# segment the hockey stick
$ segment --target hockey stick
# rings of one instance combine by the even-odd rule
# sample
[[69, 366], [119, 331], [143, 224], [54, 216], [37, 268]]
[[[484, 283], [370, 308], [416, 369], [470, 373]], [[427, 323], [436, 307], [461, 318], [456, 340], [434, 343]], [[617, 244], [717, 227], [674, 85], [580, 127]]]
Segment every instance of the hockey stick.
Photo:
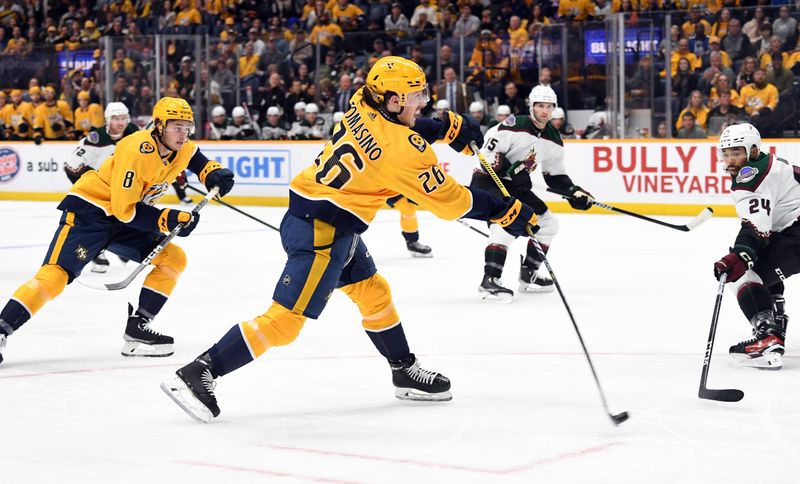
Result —
[[242, 106], [245, 112], [247, 120], [251, 128], [255, 131], [258, 141], [263, 139], [260, 127], [255, 123], [250, 113], [249, 108], [246, 102], [242, 102]]
[[[709, 206], [704, 209], [689, 222], [683, 225], [673, 224], [619, 208], [594, 200], [590, 203], [594, 205], [607, 210], [627, 215], [664, 226], [674, 229], [686, 232], [692, 230], [709, 219], [713, 216], [713, 211]], [[573, 198], [570, 194], [547, 187], [547, 191], [561, 196], [568, 199]]]
[[[238, 208], [219, 199], [214, 199], [214, 201], [243, 215], [253, 220], [274, 230], [279, 232], [280, 229]], [[188, 188], [202, 195], [207, 195], [204, 191], [196, 188], [190, 184], [187, 184], [187, 188]]]
[[710, 331], [704, 358], [698, 395], [699, 398], [727, 402], [736, 402], [742, 400], [744, 394], [741, 390], [735, 389], [711, 389], [707, 388], [707, 379], [713, 348], [714, 340], [721, 307], [721, 303], [725, 284], [727, 278], [727, 274], [722, 274], [719, 280], [719, 284], [713, 313]]
[[[82, 280], [78, 277], [78, 282], [85, 286], [95, 289], [111, 291], [120, 290], [126, 288], [152, 261], [171, 241], [178, 233], [183, 228], [183, 224], [179, 224], [157, 245], [151, 251], [132, 272], [129, 276], [120, 282], [107, 284], [96, 284]], [[217, 195], [219, 191], [219, 187], [214, 187], [192, 210], [192, 214], [197, 214], [208, 202], [209, 200]]]
[[[619, 425], [629, 419], [629, 413], [625, 411], [618, 414], [612, 414], [609, 407], [594, 366], [568, 302], [552, 268], [539, 242], [533, 235], [532, 231], [528, 227], [528, 232], [536, 250], [544, 263], [567, 311], [580, 343], [594, 378], [605, 411], [615, 425]], [[479, 150], [475, 143], [471, 141], [470, 146], [480, 159], [480, 162], [492, 178], [505, 197], [510, 197], [509, 193], [495, 172], [490, 164]]]
[[488, 238], [490, 235], [474, 227], [470, 224], [460, 219], [455, 220], [459, 223], [483, 236]]

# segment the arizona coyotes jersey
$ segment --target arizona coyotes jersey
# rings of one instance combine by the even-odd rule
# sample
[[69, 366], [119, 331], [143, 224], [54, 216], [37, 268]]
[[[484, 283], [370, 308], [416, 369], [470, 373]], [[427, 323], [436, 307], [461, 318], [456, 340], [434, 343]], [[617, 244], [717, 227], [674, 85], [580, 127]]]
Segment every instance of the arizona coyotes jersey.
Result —
[[64, 101], [57, 100], [52, 106], [45, 103], [40, 104], [35, 111], [34, 129], [39, 129], [43, 130], [43, 135], [45, 139], [58, 139], [64, 137], [67, 132], [67, 125], [73, 125], [73, 113], [68, 104]]
[[79, 107], [74, 110], [74, 121], [75, 129], [81, 131], [85, 137], [94, 128], [102, 128], [105, 123], [103, 113], [101, 106], [95, 103], [90, 103], [85, 111]]
[[442, 170], [432, 149], [422, 136], [406, 126], [388, 118], [363, 102], [363, 88], [357, 91], [351, 99], [350, 108], [335, 128], [332, 136], [312, 165], [296, 176], [290, 184], [290, 213], [299, 217], [320, 219], [342, 229], [363, 232], [387, 199], [402, 194], [442, 218], [452, 220], [463, 216], [473, 209], [473, 196], [471, 191], [454, 180]]
[[150, 130], [142, 130], [125, 137], [117, 143], [113, 155], [105, 160], [97, 171], [88, 171], [74, 185], [58, 207], [63, 210], [79, 210], [88, 204], [101, 210], [107, 216], [113, 216], [123, 223], [128, 223], [145, 230], [156, 230], [160, 210], [152, 208], [180, 173], [187, 168], [196, 173], [203, 183], [208, 172], [222, 167], [218, 162], [208, 160], [199, 150], [195, 143], [189, 139], [178, 151], [171, 152], [165, 159], [159, 155], [156, 143]]
[[66, 160], [65, 165], [74, 172], [81, 170], [86, 165], [94, 170], [98, 170], [103, 161], [114, 153], [117, 142], [123, 138], [138, 131], [138, 127], [134, 123], [129, 123], [126, 127], [121, 138], [115, 141], [108, 133], [105, 127], [96, 128], [90, 131], [88, 135], [81, 139], [78, 145]]
[[[559, 132], [548, 122], [543, 130], [538, 130], [533, 123], [528, 115], [521, 115], [508, 117], [504, 122], [490, 128], [484, 136], [485, 141], [481, 151], [488, 161], [494, 160], [497, 153], [502, 154], [512, 167], [504, 173], [498, 173], [502, 178], [510, 179], [512, 173], [516, 173], [521, 165], [529, 166], [533, 169], [540, 164], [544, 175], [562, 175], [566, 174], [564, 163], [564, 148], [562, 139]], [[488, 174], [483, 166], [479, 165], [478, 169], [484, 174]]]
[[33, 121], [34, 112], [33, 107], [29, 102], [22, 102], [16, 106], [12, 103], [7, 104], [0, 113], [0, 117], [3, 119], [3, 123], [7, 128], [11, 129], [14, 135], [20, 138], [28, 138], [32, 137]]
[[793, 165], [786, 160], [772, 155], [761, 153], [758, 158], [745, 164], [734, 178], [731, 193], [736, 205], [737, 213], [743, 224], [755, 230], [758, 236], [765, 240], [773, 232], [780, 232], [792, 225], [800, 218], [800, 166]]

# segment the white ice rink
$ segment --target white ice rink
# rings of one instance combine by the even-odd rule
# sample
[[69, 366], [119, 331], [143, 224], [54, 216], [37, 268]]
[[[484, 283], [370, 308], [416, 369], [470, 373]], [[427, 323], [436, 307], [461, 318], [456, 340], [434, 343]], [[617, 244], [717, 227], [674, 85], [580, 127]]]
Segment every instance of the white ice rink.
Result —
[[[711, 388], [740, 388], [746, 393], [743, 401], [725, 405], [696, 398], [716, 287], [711, 266], [732, 243], [739, 226], [736, 218], [714, 218], [691, 233], [682, 233], [623, 216], [558, 214], [561, 227], [549, 257], [585, 338], [614, 413], [628, 410], [632, 419], [616, 428], [605, 414], [574, 332], [558, 294], [521, 295], [510, 305], [480, 303], [476, 290], [482, 275], [484, 238], [458, 224], [439, 221], [427, 212], [420, 212], [421, 241], [434, 247], [433, 259], [412, 259], [404, 248], [397, 211], [383, 210], [364, 237], [381, 273], [389, 280], [411, 347], [426, 368], [440, 371], [452, 380], [454, 400], [448, 403], [408, 403], [394, 398], [389, 368], [362, 331], [357, 308], [338, 291], [319, 320], [309, 320], [295, 344], [269, 351], [257, 361], [217, 381], [221, 416], [209, 425], [196, 424], [160, 391], [159, 382], [219, 339], [232, 325], [266, 311], [285, 259], [277, 234], [225, 208], [209, 204], [195, 233], [176, 242], [186, 250], [190, 262], [171, 298], [154, 327], [176, 338], [176, 355], [163, 359], [128, 359], [120, 356], [128, 300], [136, 303], [141, 277], [126, 292], [102, 293], [74, 283], [9, 339], [0, 373], [0, 483], [199, 483], [308, 482], [361, 483], [425, 482], [568, 483], [800, 483], [800, 362], [791, 324], [784, 369], [776, 372], [732, 368], [727, 361], [727, 347], [749, 336], [749, 327], [730, 292], [725, 295], [709, 381]], [[36, 271], [59, 220], [55, 202], [0, 202], [0, 305]], [[515, 288], [522, 241], [510, 253], [503, 280]], [[277, 226], [284, 208], [242, 207]], [[787, 281], [788, 314], [800, 321], [796, 280]], [[112, 259], [112, 269], [102, 277], [108, 282], [122, 279], [135, 266]]]

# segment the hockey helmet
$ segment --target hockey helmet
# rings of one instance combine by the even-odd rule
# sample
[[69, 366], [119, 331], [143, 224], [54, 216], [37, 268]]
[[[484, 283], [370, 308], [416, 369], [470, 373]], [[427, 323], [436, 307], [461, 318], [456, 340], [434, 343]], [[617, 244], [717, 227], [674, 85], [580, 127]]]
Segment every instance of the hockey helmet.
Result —
[[126, 105], [120, 102], [110, 102], [106, 107], [104, 114], [106, 125], [110, 123], [112, 116], [120, 115], [124, 115], [129, 117], [129, 111]]
[[238, 118], [245, 117], [246, 113], [243, 107], [239, 106], [237, 106], [233, 108], [232, 113], [232, 117], [234, 118]]
[[161, 126], [166, 126], [167, 122], [171, 120], [185, 120], [193, 123], [194, 119], [193, 112], [190, 106], [186, 100], [180, 98], [164, 97], [157, 102], [153, 109], [153, 121], [156, 127]]
[[547, 86], [538, 85], [533, 88], [528, 97], [529, 101], [529, 107], [533, 107], [534, 103], [540, 102], [545, 103], [552, 103], [557, 108], [557, 97], [553, 89]]
[[470, 104], [469, 108], [469, 112], [471, 113], [480, 112], [484, 112], [484, 106], [482, 102], [478, 101], [475, 101]]
[[270, 116], [279, 116], [281, 115], [281, 111], [279, 107], [275, 106], [270, 106], [267, 111], [267, 115]]
[[752, 125], [748, 123], [744, 123], [729, 126], [724, 130], [720, 136], [719, 143], [719, 147], [720, 151], [727, 148], [740, 147], [744, 147], [747, 152], [748, 159], [749, 159], [751, 149], [754, 145], [760, 152], [761, 148], [761, 137], [759, 131]]
[[211, 115], [212, 117], [225, 116], [226, 114], [225, 108], [220, 105], [216, 105], [212, 110]]
[[556, 107], [553, 111], [551, 119], [564, 119], [565, 117], [565, 113], [563, 109], [559, 107]]
[[82, 91], [77, 94], [77, 98], [79, 101], [82, 100], [90, 100], [90, 94], [86, 91]]
[[438, 110], [446, 110], [450, 109], [450, 104], [448, 100], [446, 99], [441, 99], [436, 102], [435, 109]]
[[429, 99], [426, 77], [421, 67], [413, 61], [397, 56], [387, 56], [378, 60], [370, 70], [367, 76], [365, 88], [374, 101], [380, 103], [384, 102], [387, 93], [393, 93], [398, 96], [400, 106], [405, 106], [410, 96], [420, 92], [421, 101], [427, 103]]
[[338, 111], [334, 113], [332, 119], [334, 123], [337, 123], [341, 121], [344, 117], [344, 112]]
[[511, 114], [510, 106], [506, 105], [500, 105], [497, 107], [496, 114], [499, 115], [505, 115], [507, 116]]
[[298, 111], [301, 110], [305, 111], [306, 107], [306, 103], [301, 101], [294, 104], [294, 111]]
[[305, 108], [305, 112], [308, 113], [319, 113], [319, 109], [317, 105], [314, 103], [308, 103]]

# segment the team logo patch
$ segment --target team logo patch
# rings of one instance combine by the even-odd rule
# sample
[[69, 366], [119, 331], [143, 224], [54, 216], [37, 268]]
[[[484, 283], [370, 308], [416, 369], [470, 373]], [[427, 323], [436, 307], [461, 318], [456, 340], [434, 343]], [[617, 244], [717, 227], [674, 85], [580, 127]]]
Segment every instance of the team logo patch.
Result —
[[150, 143], [147, 141], [141, 143], [140, 148], [140, 152], [144, 154], [147, 154], [152, 153], [155, 151], [155, 147]]
[[515, 125], [516, 119], [515, 121], [515, 116], [512, 114], [511, 113], [502, 123], [508, 126], [512, 126]]
[[93, 144], [97, 144], [99, 141], [99, 135], [96, 131], [91, 131], [87, 136], [87, 141]]
[[12, 149], [4, 147], [0, 149], [0, 183], [10, 181], [20, 172], [21, 166], [21, 161], [19, 155]]
[[290, 275], [288, 274], [283, 277], [282, 282], [285, 286], [288, 286], [291, 282], [292, 279]]
[[410, 135], [408, 139], [409, 139], [410, 143], [421, 152], [424, 152], [427, 146], [426, 141], [419, 134], [413, 133], [415, 134]]
[[75, 253], [77, 258], [82, 261], [86, 260], [88, 256], [88, 250], [84, 247], [80, 245], [79, 244], [75, 250]]
[[371, 120], [375, 120], [376, 116], [377, 116], [376, 113], [370, 112], [369, 111], [368, 116]]
[[750, 167], [746, 166], [741, 169], [738, 174], [736, 178], [736, 183], [746, 183], [751, 181], [758, 175], [759, 171], [756, 167]]

